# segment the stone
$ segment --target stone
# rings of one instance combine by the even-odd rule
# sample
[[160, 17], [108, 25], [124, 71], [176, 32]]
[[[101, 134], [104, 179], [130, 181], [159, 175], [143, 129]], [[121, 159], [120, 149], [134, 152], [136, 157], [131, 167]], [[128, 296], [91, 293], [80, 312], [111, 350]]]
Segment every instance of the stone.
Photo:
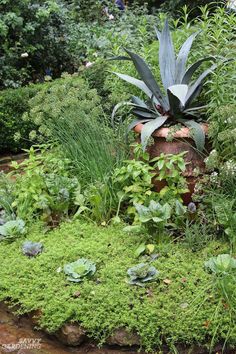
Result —
[[55, 334], [55, 335], [59, 341], [66, 345], [71, 346], [78, 346], [82, 344], [86, 339], [86, 333], [84, 329], [78, 324], [64, 324]]
[[137, 334], [133, 332], [129, 332], [127, 329], [123, 328], [118, 328], [120, 329], [116, 329], [113, 334], [109, 337], [107, 338], [106, 343], [109, 345], [128, 346], [135, 346], [140, 345], [140, 338]]

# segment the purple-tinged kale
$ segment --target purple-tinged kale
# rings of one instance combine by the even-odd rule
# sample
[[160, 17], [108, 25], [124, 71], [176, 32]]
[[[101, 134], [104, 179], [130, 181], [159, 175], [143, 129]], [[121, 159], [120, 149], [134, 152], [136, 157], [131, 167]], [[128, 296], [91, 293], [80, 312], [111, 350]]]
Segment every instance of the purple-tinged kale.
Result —
[[29, 257], [34, 257], [42, 253], [43, 249], [43, 244], [39, 242], [27, 241], [25, 241], [22, 246], [22, 250], [23, 254]]

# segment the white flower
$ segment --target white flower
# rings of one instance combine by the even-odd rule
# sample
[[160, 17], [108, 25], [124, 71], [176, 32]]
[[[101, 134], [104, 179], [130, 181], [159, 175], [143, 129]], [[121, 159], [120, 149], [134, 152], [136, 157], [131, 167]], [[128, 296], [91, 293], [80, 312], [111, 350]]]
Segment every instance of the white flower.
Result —
[[111, 13], [108, 18], [110, 19], [108, 20], [114, 20], [114, 17]]
[[21, 58], [26, 58], [30, 55], [26, 52], [21, 54]]
[[87, 68], [92, 66], [93, 64], [93, 63], [88, 61], [87, 63], [86, 61], [85, 67]]

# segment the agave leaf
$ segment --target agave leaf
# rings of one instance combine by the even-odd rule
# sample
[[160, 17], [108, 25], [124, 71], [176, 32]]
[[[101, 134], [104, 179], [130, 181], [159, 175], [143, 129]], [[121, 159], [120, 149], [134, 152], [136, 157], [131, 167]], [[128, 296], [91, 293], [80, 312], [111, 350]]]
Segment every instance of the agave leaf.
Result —
[[169, 98], [170, 109], [171, 113], [175, 116], [176, 115], [182, 111], [184, 106], [185, 106], [185, 98], [188, 91], [188, 86], [186, 85], [173, 85], [167, 89], [168, 98]]
[[140, 99], [140, 98], [136, 96], [132, 96], [131, 99], [132, 103], [133, 103], [138, 106], [148, 109], [148, 107], [145, 102]]
[[186, 85], [181, 84], [177, 85], [174, 85], [170, 86], [167, 90], [168, 91], [173, 95], [177, 97], [183, 106], [185, 105], [185, 98], [187, 94], [188, 90], [188, 86]]
[[137, 124], [149, 122], [151, 120], [147, 118], [145, 119], [140, 118], [136, 118], [129, 124], [128, 129], [128, 131], [132, 130]]
[[186, 69], [186, 65], [189, 53], [193, 42], [195, 38], [199, 33], [199, 31], [195, 33], [194, 33], [185, 41], [180, 50], [176, 61], [176, 70], [175, 81], [176, 83], [180, 83], [184, 75]]
[[189, 67], [183, 76], [181, 84], [189, 84], [191, 80], [193, 75], [198, 68], [199, 68], [202, 63], [206, 61], [212, 60], [216, 59], [212, 56], [211, 56], [200, 59]]
[[123, 101], [121, 102], [120, 102], [116, 105], [115, 106], [113, 109], [111, 117], [111, 122], [114, 127], [114, 118], [117, 111], [123, 106], [136, 106], [131, 102], [127, 101]]
[[161, 105], [167, 112], [168, 108], [168, 104], [167, 101], [165, 97], [162, 93], [160, 88], [157, 83], [150, 69], [144, 60], [138, 55], [126, 49], [125, 48], [126, 51], [130, 56], [141, 78], [147, 86], [154, 96], [158, 102], [156, 103]]
[[[152, 97], [152, 93], [151, 91], [143, 81], [135, 78], [128, 75], [123, 74], [115, 72], [112, 72], [115, 74], [120, 78], [129, 83], [132, 84], [141, 90], [150, 98]], [[157, 104], [159, 103], [158, 101]]]
[[145, 124], [141, 132], [141, 143], [144, 151], [146, 148], [148, 140], [153, 132], [164, 124], [168, 118], [168, 116], [161, 116], [154, 119]]
[[161, 33], [157, 28], [155, 25], [154, 28], [158, 39], [160, 42], [161, 38]]
[[168, 19], [167, 21], [166, 19], [164, 27], [160, 35], [156, 30], [159, 41], [159, 59], [160, 71], [162, 79], [163, 84], [166, 90], [170, 86], [172, 86], [175, 82], [175, 70], [176, 72], [175, 55], [174, 48], [172, 40], [168, 23]]
[[192, 129], [192, 133], [193, 139], [196, 145], [197, 149], [201, 152], [203, 151], [205, 144], [205, 133], [200, 124], [196, 122], [193, 120], [178, 119], [179, 123], [180, 122], [187, 127]]
[[155, 114], [150, 111], [149, 112], [140, 110], [135, 108], [135, 109], [132, 110], [132, 113], [137, 116], [139, 117], [140, 116], [144, 118], [147, 118], [152, 119], [156, 118], [156, 114]]
[[199, 87], [201, 87], [202, 82], [215, 68], [216, 70], [217, 65], [215, 64], [212, 65], [212, 66], [203, 72], [191, 87], [190, 87], [186, 97], [186, 107], [190, 105], [194, 98], [196, 98], [199, 94], [200, 92]]
[[116, 60], [130, 60], [128, 61], [132, 60], [128, 57], [124, 56], [115, 56], [117, 57], [108, 58], [109, 61]]
[[183, 112], [186, 113], [191, 113], [192, 112], [201, 110], [207, 108], [207, 105], [202, 105], [204, 106], [198, 106], [189, 108], [184, 110]]

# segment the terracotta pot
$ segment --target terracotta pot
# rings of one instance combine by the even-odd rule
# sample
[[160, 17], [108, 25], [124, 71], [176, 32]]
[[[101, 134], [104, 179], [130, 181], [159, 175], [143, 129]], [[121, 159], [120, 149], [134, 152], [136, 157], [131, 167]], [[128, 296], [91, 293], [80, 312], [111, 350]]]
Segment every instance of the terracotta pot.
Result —
[[[197, 178], [195, 177], [194, 170], [197, 169], [200, 175], [205, 174], [205, 165], [204, 160], [206, 156], [200, 153], [196, 150], [194, 142], [191, 136], [190, 128], [184, 127], [170, 135], [173, 137], [172, 141], [167, 141], [168, 134], [172, 133], [171, 132], [169, 127], [164, 127], [155, 131], [152, 135], [154, 140], [153, 144], [148, 146], [147, 150], [149, 154], [151, 159], [158, 157], [161, 153], [168, 154], [178, 154], [186, 151], [184, 158], [186, 165], [186, 169], [183, 174], [187, 181], [189, 192], [183, 195], [184, 204], [188, 204], [192, 201], [191, 197], [193, 193]], [[158, 193], [165, 185], [165, 181], [154, 181], [155, 189]], [[140, 134], [144, 125], [139, 123], [134, 129], [136, 133]], [[208, 131], [208, 124], [203, 122], [202, 127], [206, 135]], [[206, 138], [206, 146], [205, 144], [206, 153], [209, 149], [209, 144]], [[137, 141], [140, 142], [140, 135]]]

